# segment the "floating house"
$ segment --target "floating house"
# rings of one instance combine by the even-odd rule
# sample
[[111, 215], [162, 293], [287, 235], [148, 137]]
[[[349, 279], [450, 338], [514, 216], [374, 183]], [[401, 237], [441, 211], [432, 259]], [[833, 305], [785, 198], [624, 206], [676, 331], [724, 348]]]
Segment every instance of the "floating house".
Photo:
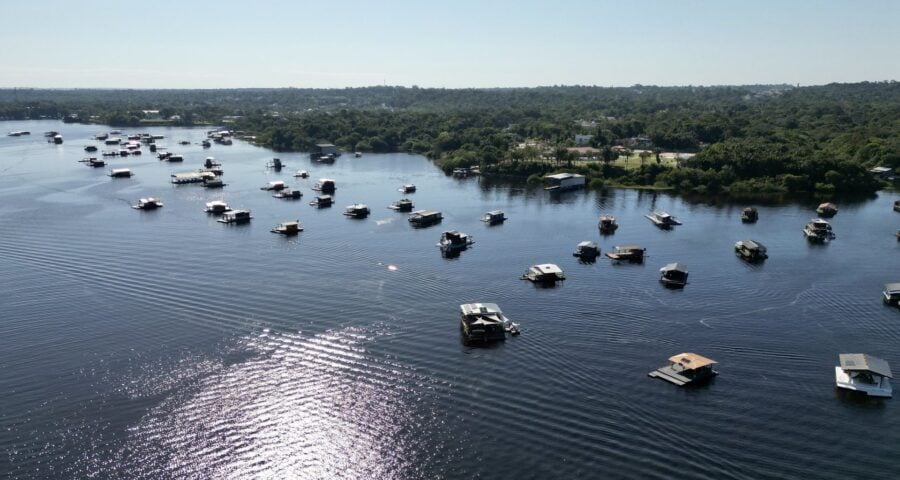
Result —
[[687, 268], [682, 264], [676, 263], [669, 263], [660, 269], [660, 282], [669, 287], [678, 288], [682, 288], [687, 284], [688, 274]]
[[637, 245], [624, 245], [622, 246], [614, 246], [612, 252], [607, 252], [606, 255], [610, 259], [618, 261], [627, 261], [635, 263], [642, 263], [647, 249]]
[[892, 374], [889, 364], [885, 360], [866, 354], [839, 354], [840, 366], [835, 366], [835, 380], [837, 388], [864, 393], [868, 396], [888, 398], [892, 398], [892, 388], [890, 382]]
[[482, 216], [481, 221], [482, 221], [491, 225], [502, 223], [506, 220], [505, 213], [501, 210], [494, 210], [487, 212]]
[[524, 272], [521, 278], [536, 283], [553, 283], [565, 280], [565, 276], [561, 268], [554, 264], [537, 264], [539, 265], [534, 265]]
[[420, 210], [410, 214], [408, 221], [415, 227], [426, 227], [441, 222], [442, 218], [442, 213], [438, 211]]
[[586, 177], [580, 174], [564, 173], [558, 173], [560, 174], [548, 175], [544, 177], [546, 185], [545, 190], [554, 192], [584, 188], [586, 181]]
[[742, 210], [741, 219], [743, 223], [755, 223], [758, 219], [758, 210], [754, 207], [747, 207]]
[[460, 321], [460, 329], [466, 341], [477, 342], [505, 341], [507, 332], [514, 335], [519, 333], [518, 324], [514, 323], [505, 316], [497, 304], [491, 303], [472, 303], [460, 305], [461, 316]]
[[737, 255], [741, 257], [741, 258], [750, 262], [754, 262], [761, 261], [768, 258], [766, 247], [757, 241], [751, 240], [741, 240], [736, 243], [734, 248]]

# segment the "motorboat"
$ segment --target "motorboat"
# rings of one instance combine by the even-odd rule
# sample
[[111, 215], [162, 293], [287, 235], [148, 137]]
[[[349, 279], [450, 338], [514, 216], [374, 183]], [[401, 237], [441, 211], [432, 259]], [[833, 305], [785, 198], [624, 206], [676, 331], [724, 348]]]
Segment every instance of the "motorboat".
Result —
[[402, 212], [411, 212], [414, 207], [414, 203], [410, 199], [404, 198], [394, 202], [387, 208], [397, 211]]
[[554, 264], [538, 264], [532, 266], [524, 272], [521, 278], [536, 283], [553, 283], [565, 280], [565, 276], [561, 268]]
[[609, 234], [613, 233], [617, 230], [618, 226], [616, 218], [612, 216], [608, 215], [604, 215], [599, 218], [598, 225], [599, 229], [602, 234]]
[[482, 342], [505, 341], [507, 332], [513, 335], [519, 334], [518, 325], [506, 317], [496, 303], [471, 303], [460, 305], [460, 330], [466, 341], [475, 342]]
[[286, 235], [295, 235], [303, 231], [303, 229], [300, 224], [299, 219], [295, 221], [291, 221], [283, 222], [277, 225], [271, 229], [271, 232]]
[[750, 262], [757, 262], [768, 258], [766, 247], [757, 241], [751, 240], [741, 240], [736, 243], [734, 248], [737, 255], [741, 257], [741, 258]]
[[839, 354], [840, 365], [835, 367], [835, 380], [837, 388], [859, 392], [871, 397], [892, 398], [892, 390], [890, 382], [892, 374], [889, 364], [885, 360], [866, 354]]
[[357, 218], [360, 219], [368, 217], [370, 213], [369, 207], [365, 204], [357, 203], [346, 207], [343, 215], [353, 218]]
[[677, 219], [666, 212], [662, 211], [655, 211], [648, 214], [644, 216], [647, 218], [658, 227], [662, 229], [669, 229], [677, 225], [683, 224]]
[[507, 218], [503, 210], [494, 210], [487, 212], [481, 217], [481, 221], [492, 225], [504, 222]]
[[661, 379], [680, 386], [703, 383], [715, 377], [718, 373], [713, 367], [718, 362], [695, 353], [689, 352], [685, 352], [669, 358], [669, 365], [664, 366], [649, 373], [648, 376]]
[[152, 197], [138, 199], [138, 203], [132, 206], [132, 208], [137, 209], [150, 210], [159, 208], [163, 207], [163, 203], [159, 199]]
[[668, 264], [660, 269], [660, 282], [669, 287], [678, 288], [682, 288], [687, 284], [688, 274], [687, 267], [677, 262]]

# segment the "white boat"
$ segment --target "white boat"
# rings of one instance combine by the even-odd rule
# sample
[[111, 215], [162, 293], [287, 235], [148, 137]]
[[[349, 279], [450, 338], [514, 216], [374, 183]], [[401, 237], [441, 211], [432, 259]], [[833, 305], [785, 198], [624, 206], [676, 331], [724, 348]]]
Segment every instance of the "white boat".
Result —
[[866, 354], [839, 354], [840, 366], [835, 366], [835, 380], [837, 388], [860, 392], [873, 397], [883, 397], [888, 398], [892, 397], [892, 388], [890, 382], [892, 374], [889, 364], [885, 360]]
[[485, 213], [480, 220], [491, 225], [504, 222], [507, 218], [502, 210], [494, 210]]
[[672, 227], [672, 226], [681, 225], [682, 223], [672, 216], [666, 212], [662, 211], [655, 211], [648, 214], [644, 216], [649, 219], [658, 227], [664, 229], [668, 229]]
[[159, 208], [163, 207], [163, 203], [159, 199], [152, 197], [146, 198], [141, 198], [137, 204], [132, 206], [132, 208], [139, 209], [150, 210]]
[[565, 280], [565, 276], [561, 268], [554, 264], [537, 264], [539, 265], [534, 265], [524, 272], [521, 278], [527, 280], [537, 283], [553, 283]]
[[252, 218], [250, 210], [230, 210], [223, 213], [221, 218], [216, 221], [228, 224], [249, 222]]
[[416, 186], [412, 184], [406, 184], [402, 186], [401, 186], [398, 190], [403, 193], [412, 193], [416, 192]]
[[443, 249], [448, 250], [463, 250], [474, 244], [474, 239], [470, 236], [464, 233], [454, 230], [443, 232], [441, 238], [437, 245]]
[[285, 235], [295, 235], [303, 231], [303, 229], [300, 224], [299, 220], [295, 221], [283, 222], [279, 224], [272, 228], [271, 232], [280, 234]]
[[212, 201], [206, 203], [205, 212], [213, 214], [222, 214], [230, 210], [230, 209], [227, 203], [223, 201]]
[[370, 210], [368, 206], [364, 204], [358, 203], [346, 207], [343, 215], [354, 218], [366, 218], [370, 214]]
[[828, 242], [836, 237], [829, 222], [820, 218], [816, 218], [807, 223], [803, 230], [803, 232], [809, 242], [822, 243]]
[[518, 325], [506, 317], [496, 303], [471, 303], [460, 305], [461, 316], [460, 327], [462, 333], [467, 341], [480, 342], [502, 341], [506, 339], [506, 332], [515, 335], [519, 333]]
[[888, 305], [896, 306], [900, 305], [900, 283], [890, 283], [884, 285], [883, 298], [884, 303]]

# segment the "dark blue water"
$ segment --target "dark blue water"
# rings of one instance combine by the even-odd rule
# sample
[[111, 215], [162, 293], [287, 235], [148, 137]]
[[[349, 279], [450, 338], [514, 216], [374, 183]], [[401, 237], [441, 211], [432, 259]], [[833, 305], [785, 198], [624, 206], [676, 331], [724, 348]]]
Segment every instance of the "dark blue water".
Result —
[[[0, 472], [11, 478], [475, 478], [892, 478], [900, 473], [900, 416], [897, 401], [862, 400], [835, 392], [833, 368], [841, 352], [867, 352], [900, 367], [900, 312], [880, 303], [881, 284], [900, 280], [899, 215], [890, 210], [897, 196], [886, 192], [869, 201], [842, 204], [832, 223], [838, 238], [826, 247], [806, 244], [800, 229], [814, 214], [815, 201], [761, 207], [758, 225], [740, 223], [740, 205], [691, 204], [676, 196], [626, 190], [548, 196], [541, 190], [471, 179], [448, 178], [423, 157], [402, 154], [343, 156], [333, 165], [312, 164], [303, 154], [277, 154], [288, 165], [280, 174], [264, 169], [275, 153], [243, 143], [202, 150], [203, 129], [144, 129], [167, 136], [158, 143], [186, 156], [183, 164], [160, 163], [152, 154], [113, 160], [110, 166], [132, 168], [133, 179], [113, 179], [78, 162], [99, 127], [45, 122], [5, 122], [2, 131], [31, 130], [31, 137], [0, 137], [0, 452]], [[458, 304], [475, 301], [497, 302], [523, 329], [522, 335], [492, 348], [466, 348], [458, 333]], [[720, 376], [703, 389], [681, 389], [645, 375], [681, 351], [695, 351], [720, 361]], [[570, 254], [579, 240], [597, 240], [605, 252], [615, 245], [639, 243], [648, 249], [646, 265], [581, 264]], [[441, 226], [413, 230], [402, 215], [384, 207], [403, 196], [396, 190], [403, 183], [416, 183], [415, 206], [444, 212]], [[227, 187], [219, 191], [168, 184], [170, 173], [198, 169], [206, 155], [223, 162]], [[518, 279], [528, 265], [557, 262], [569, 277], [560, 288], [540, 289]], [[205, 202], [218, 198], [254, 212], [249, 225], [227, 227], [202, 212]], [[473, 236], [477, 244], [454, 259], [444, 259], [435, 245], [443, 229], [458, 229]], [[658, 268], [676, 260], [690, 268], [690, 284], [683, 290], [667, 290], [658, 283]], [[755, 267], [734, 257], [733, 243], [754, 238], [769, 246], [770, 260]], [[311, 185], [321, 176], [337, 179], [336, 207], [313, 209]], [[300, 201], [277, 200], [258, 188], [276, 178], [305, 191]], [[666, 209], [685, 223], [669, 232], [656, 229], [642, 215], [653, 208]], [[299, 218], [306, 231], [289, 239], [268, 232], [275, 223]], [[601, 238], [595, 225], [601, 212], [617, 215], [621, 228], [612, 236]], [[343, 205], [367, 202], [374, 212], [366, 221], [343, 217]], [[145, 213], [128, 207], [144, 196], [160, 196], [166, 207]], [[478, 220], [484, 211], [503, 208], [511, 220], [491, 228]], [[64, 145], [48, 145], [40, 132], [53, 129], [65, 135]], [[310, 170], [309, 180], [293, 179], [296, 169]]]

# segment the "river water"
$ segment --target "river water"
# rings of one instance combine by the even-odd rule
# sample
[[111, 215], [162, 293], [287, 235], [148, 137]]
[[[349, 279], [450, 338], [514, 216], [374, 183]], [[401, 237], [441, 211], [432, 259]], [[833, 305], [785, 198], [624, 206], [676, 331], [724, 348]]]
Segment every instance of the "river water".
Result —
[[[0, 450], [0, 473], [17, 478], [520, 478], [892, 478], [900, 472], [900, 400], [863, 400], [834, 390], [834, 369], [840, 352], [863, 352], [884, 358], [900, 370], [900, 312], [879, 301], [883, 283], [900, 281], [899, 214], [891, 211], [895, 193], [841, 206], [832, 223], [838, 238], [826, 246], [808, 245], [800, 229], [814, 214], [815, 201], [761, 206], [758, 224], [741, 224], [740, 205], [691, 203], [674, 195], [627, 190], [581, 191], [552, 197], [538, 188], [448, 177], [423, 157], [405, 154], [341, 156], [334, 165], [312, 164], [305, 154], [279, 154], [241, 142], [202, 150], [205, 129], [143, 128], [166, 138], [157, 142], [186, 157], [183, 165], [160, 162], [152, 154], [111, 160], [111, 167], [133, 169], [132, 179], [113, 179], [78, 162], [94, 134], [108, 128], [47, 122], [3, 122], [4, 131], [31, 130], [32, 136], [0, 137]], [[458, 305], [475, 301], [497, 302], [522, 328], [522, 334], [490, 348], [466, 347], [458, 332]], [[717, 359], [720, 375], [707, 386], [684, 390], [646, 375], [683, 350]], [[614, 245], [637, 243], [648, 249], [645, 265], [581, 264], [570, 254], [579, 240], [597, 240], [605, 253]], [[413, 230], [402, 215], [384, 207], [404, 196], [396, 190], [403, 183], [416, 183], [415, 206], [444, 212], [441, 226]], [[223, 191], [169, 183], [170, 173], [199, 169], [205, 156], [215, 156], [225, 170]], [[558, 288], [536, 288], [518, 277], [529, 265], [556, 262], [569, 278]], [[250, 225], [225, 226], [203, 212], [205, 202], [219, 199], [254, 212]], [[435, 245], [444, 229], [458, 229], [475, 237], [475, 245], [455, 259], [443, 258]], [[690, 268], [690, 282], [684, 290], [668, 290], [658, 283], [659, 267], [675, 260]], [[754, 238], [769, 247], [770, 259], [759, 266], [735, 258], [733, 243]], [[336, 207], [319, 209], [307, 205], [319, 176], [337, 180]], [[302, 201], [278, 200], [259, 187], [278, 179], [304, 191]], [[667, 210], [685, 223], [671, 231], [657, 230], [643, 215], [652, 209]], [[306, 230], [293, 239], [268, 232], [275, 223], [299, 218]], [[613, 236], [601, 237], [595, 225], [601, 212], [616, 215], [621, 226]], [[373, 214], [364, 221], [342, 216], [343, 205], [369, 203]], [[142, 212], [128, 207], [144, 196], [161, 196], [165, 208]], [[491, 228], [478, 220], [485, 211], [500, 208], [507, 212], [508, 222]], [[60, 130], [64, 145], [47, 144], [41, 133]], [[287, 165], [279, 174], [264, 167], [275, 155]], [[309, 180], [292, 178], [297, 168], [311, 171]]]

